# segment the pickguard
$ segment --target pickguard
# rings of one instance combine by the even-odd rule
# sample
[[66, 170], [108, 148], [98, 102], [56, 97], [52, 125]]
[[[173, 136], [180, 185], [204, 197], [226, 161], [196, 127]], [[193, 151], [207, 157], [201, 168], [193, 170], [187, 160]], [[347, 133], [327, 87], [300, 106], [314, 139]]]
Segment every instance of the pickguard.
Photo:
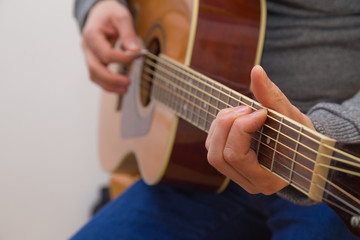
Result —
[[143, 106], [140, 101], [141, 87], [141, 81], [142, 69], [144, 60], [143, 56], [133, 61], [129, 74], [130, 81], [131, 83], [126, 94], [123, 99], [122, 106], [122, 116], [120, 132], [121, 135], [124, 139], [129, 138], [140, 137], [146, 135], [150, 128], [152, 120], [155, 107], [155, 102], [151, 101], [147, 106]]

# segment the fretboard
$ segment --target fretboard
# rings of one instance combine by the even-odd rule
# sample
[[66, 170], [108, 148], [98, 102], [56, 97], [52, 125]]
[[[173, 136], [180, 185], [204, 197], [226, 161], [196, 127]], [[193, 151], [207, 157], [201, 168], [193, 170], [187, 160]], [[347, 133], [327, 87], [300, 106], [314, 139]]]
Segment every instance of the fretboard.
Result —
[[[149, 59], [145, 59], [145, 71], [152, 75], [152, 88], [151, 97], [164, 104], [175, 112], [180, 117], [206, 132], [208, 132], [211, 124], [221, 109], [243, 105], [251, 107], [253, 111], [264, 108], [261, 104], [189, 68], [177, 63], [172, 60], [162, 56], [155, 63]], [[305, 127], [274, 111], [268, 109], [268, 117], [261, 129], [252, 135], [251, 147], [257, 154], [260, 164], [267, 169], [280, 177], [302, 192], [308, 195], [312, 188], [313, 174], [322, 138]]]

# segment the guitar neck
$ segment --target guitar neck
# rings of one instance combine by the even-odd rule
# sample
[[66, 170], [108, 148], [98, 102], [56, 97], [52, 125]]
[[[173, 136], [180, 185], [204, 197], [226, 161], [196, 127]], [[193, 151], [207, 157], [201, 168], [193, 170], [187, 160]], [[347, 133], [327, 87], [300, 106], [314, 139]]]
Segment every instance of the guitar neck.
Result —
[[[263, 167], [277, 175], [294, 187], [316, 201], [322, 201], [325, 188], [327, 175], [329, 168], [325, 167], [329, 165], [335, 141], [308, 128], [276, 112], [269, 109], [267, 120], [260, 130], [252, 134], [251, 148], [256, 152], [260, 163]], [[243, 105], [249, 106], [255, 111], [264, 107], [257, 102], [199, 73], [164, 56], [158, 58], [146, 59], [145, 62], [148, 66], [144, 71], [152, 81], [152, 97], [175, 111], [178, 115], [203, 131], [208, 132], [212, 122], [221, 109]]]

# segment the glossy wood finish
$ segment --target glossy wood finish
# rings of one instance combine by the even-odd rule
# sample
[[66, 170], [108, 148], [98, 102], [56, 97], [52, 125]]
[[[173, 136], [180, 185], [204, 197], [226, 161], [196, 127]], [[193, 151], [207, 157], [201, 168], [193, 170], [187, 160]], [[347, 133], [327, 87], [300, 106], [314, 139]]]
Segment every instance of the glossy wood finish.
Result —
[[[200, 1], [194, 47], [191, 60], [190, 67], [207, 76], [239, 92], [249, 95], [249, 91], [250, 71], [254, 64], [257, 50], [260, 24], [260, 5], [258, 1], [204, 0]], [[204, 145], [206, 137], [205, 133], [180, 118], [170, 162], [162, 183], [188, 187], [200, 187], [203, 189], [215, 190], [224, 183], [225, 178], [207, 163], [207, 152]]]
[[255, 63], [255, 59], [257, 52], [257, 47], [259, 39], [259, 35], [261, 12], [261, 7], [259, 1], [238, 0], [234, 1], [202, 0], [200, 2], [198, 23], [191, 65], [192, 68], [242, 94], [249, 94], [250, 72]]

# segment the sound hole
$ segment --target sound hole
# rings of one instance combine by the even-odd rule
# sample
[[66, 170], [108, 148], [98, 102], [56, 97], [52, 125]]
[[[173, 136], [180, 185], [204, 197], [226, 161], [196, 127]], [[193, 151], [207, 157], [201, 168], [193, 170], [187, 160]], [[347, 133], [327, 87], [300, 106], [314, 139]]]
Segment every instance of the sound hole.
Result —
[[[144, 62], [143, 73], [141, 81], [141, 102], [143, 106], [147, 106], [150, 102], [151, 98], [151, 94], [153, 83], [154, 75], [156, 70], [155, 65], [156, 67], [157, 62], [155, 59], [148, 56], [145, 56]], [[160, 51], [160, 43], [158, 39], [153, 39], [150, 43], [147, 48], [149, 52], [157, 56], [159, 55]]]

